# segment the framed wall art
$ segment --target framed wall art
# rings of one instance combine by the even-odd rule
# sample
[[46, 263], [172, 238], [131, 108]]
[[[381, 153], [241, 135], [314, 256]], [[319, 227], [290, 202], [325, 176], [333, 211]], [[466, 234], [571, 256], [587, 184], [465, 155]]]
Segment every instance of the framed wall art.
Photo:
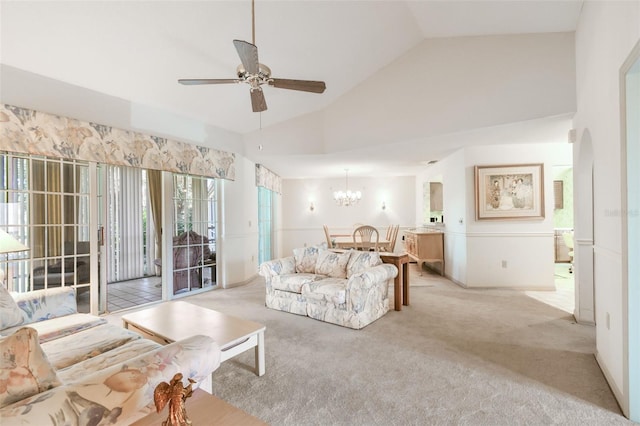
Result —
[[544, 204], [544, 189], [543, 164], [522, 164], [518, 165], [475, 166], [475, 186], [476, 220], [540, 219], [545, 217]]

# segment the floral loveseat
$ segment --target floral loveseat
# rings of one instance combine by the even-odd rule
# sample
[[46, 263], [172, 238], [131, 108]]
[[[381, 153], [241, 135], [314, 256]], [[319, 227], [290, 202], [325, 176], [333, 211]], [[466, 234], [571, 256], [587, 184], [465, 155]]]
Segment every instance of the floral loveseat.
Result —
[[169, 382], [175, 373], [182, 372], [185, 383], [189, 377], [199, 383], [210, 383], [212, 372], [220, 365], [220, 347], [208, 336], [195, 336], [164, 346], [143, 338], [135, 333], [107, 322], [102, 318], [77, 312], [74, 289], [62, 288], [10, 294], [0, 284], [0, 397], [0, 422], [3, 426], [14, 425], [94, 425], [129, 424], [154, 410], [153, 391], [160, 382]]
[[266, 306], [270, 308], [306, 316], [323, 321], [355, 329], [360, 329], [381, 317], [389, 310], [389, 287], [398, 272], [394, 265], [383, 264], [378, 253], [352, 250], [342, 252], [326, 249], [322, 246], [314, 246], [294, 250], [294, 256], [264, 262], [260, 266], [260, 273], [266, 280]]

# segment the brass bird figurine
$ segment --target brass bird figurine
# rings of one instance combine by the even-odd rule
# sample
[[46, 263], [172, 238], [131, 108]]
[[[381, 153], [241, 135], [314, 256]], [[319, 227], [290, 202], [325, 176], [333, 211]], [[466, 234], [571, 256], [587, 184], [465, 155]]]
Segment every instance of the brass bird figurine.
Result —
[[183, 375], [177, 372], [171, 380], [170, 383], [162, 382], [154, 389], [154, 401], [157, 412], [161, 412], [167, 403], [169, 404], [169, 413], [168, 417], [162, 424], [162, 426], [188, 426], [193, 423], [188, 419], [186, 412], [185, 405], [185, 400], [193, 394], [192, 385], [195, 381], [189, 378], [189, 385], [185, 388], [182, 383]]

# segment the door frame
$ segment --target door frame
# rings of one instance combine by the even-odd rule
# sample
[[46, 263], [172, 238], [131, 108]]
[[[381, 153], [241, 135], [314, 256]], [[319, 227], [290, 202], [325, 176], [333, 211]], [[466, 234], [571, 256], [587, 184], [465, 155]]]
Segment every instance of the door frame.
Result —
[[[621, 153], [622, 213], [622, 246], [623, 336], [623, 369], [625, 402], [622, 408], [629, 419], [640, 423], [640, 266], [637, 261], [640, 257], [640, 242], [638, 238], [640, 231], [640, 171], [636, 164], [640, 156], [640, 120], [627, 120], [628, 107], [632, 105], [632, 112], [640, 115], [640, 41], [638, 41], [620, 69]], [[627, 76], [633, 76], [634, 89], [638, 90], [639, 97], [628, 99]]]

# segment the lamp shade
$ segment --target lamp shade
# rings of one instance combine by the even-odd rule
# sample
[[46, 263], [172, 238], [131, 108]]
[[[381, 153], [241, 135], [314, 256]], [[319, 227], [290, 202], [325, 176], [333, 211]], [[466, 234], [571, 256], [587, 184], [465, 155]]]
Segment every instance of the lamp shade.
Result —
[[29, 250], [29, 248], [18, 241], [5, 231], [0, 228], [0, 254], [24, 251]]

